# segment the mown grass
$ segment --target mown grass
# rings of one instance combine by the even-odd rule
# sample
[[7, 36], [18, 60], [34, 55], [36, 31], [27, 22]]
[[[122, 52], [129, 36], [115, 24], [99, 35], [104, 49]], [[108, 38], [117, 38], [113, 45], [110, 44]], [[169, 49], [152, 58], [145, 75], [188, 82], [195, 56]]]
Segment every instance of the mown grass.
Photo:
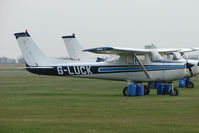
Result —
[[5, 69], [0, 71], [0, 133], [67, 133], [122, 133], [133, 132], [152, 133], [156, 132], [165, 133], [175, 133], [179, 132], [186, 133], [195, 133], [199, 132], [199, 88], [198, 78], [194, 79], [195, 87], [194, 89], [187, 89], [185, 88], [179, 89], [180, 95], [176, 97], [172, 97], [168, 95], [156, 95], [156, 90], [153, 90], [149, 96], [137, 97], [124, 97], [121, 92], [123, 87], [126, 86], [126, 82], [99, 80], [62, 77], [44, 76], [34, 75], [20, 69], [11, 71]]

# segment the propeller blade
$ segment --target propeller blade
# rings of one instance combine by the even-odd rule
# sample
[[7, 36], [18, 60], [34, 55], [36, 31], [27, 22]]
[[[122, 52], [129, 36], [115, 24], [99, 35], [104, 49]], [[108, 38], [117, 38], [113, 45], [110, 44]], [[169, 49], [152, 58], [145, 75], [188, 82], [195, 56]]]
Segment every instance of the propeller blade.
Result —
[[194, 75], [191, 68], [192, 66], [193, 68], [194, 64], [188, 62], [187, 58], [186, 57], [184, 53], [184, 57], [186, 61], [186, 68], [188, 68], [191, 75], [193, 78]]
[[191, 75], [191, 76], [195, 76], [194, 75], [191, 68], [196, 65], [193, 64], [188, 62], [186, 64], [186, 68], [188, 68]]

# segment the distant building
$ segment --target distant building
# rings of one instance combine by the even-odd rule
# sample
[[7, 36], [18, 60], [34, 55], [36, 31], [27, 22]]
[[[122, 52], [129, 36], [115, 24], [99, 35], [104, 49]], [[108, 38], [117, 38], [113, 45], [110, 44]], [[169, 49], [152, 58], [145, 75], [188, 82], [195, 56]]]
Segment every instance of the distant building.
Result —
[[[16, 59], [5, 57], [0, 57], [0, 64], [25, 64], [25, 61], [23, 57], [21, 55], [20, 57]], [[69, 60], [71, 59], [67, 57], [61, 57], [58, 59], [62, 59]]]
[[13, 59], [6, 57], [0, 57], [0, 64], [17, 64], [15, 59]]
[[17, 60], [17, 64], [25, 64], [25, 61], [23, 57], [19, 57]]

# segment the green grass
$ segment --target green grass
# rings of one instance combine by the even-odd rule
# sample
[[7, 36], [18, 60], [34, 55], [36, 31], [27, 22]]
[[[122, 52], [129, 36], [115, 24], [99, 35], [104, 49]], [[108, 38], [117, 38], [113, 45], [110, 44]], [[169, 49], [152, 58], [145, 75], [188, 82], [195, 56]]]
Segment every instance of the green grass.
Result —
[[156, 91], [154, 89], [149, 96], [137, 97], [124, 97], [121, 92], [123, 87], [126, 86], [126, 82], [99, 80], [62, 77], [44, 76], [33, 75], [23, 70], [7, 70], [5, 69], [0, 71], [0, 133], [74, 133], [125, 133], [129, 132], [148, 133], [180, 133], [199, 133], [199, 88], [198, 78], [194, 79], [195, 87], [194, 89], [179, 89], [180, 95], [176, 97], [172, 97], [168, 95], [156, 95]]

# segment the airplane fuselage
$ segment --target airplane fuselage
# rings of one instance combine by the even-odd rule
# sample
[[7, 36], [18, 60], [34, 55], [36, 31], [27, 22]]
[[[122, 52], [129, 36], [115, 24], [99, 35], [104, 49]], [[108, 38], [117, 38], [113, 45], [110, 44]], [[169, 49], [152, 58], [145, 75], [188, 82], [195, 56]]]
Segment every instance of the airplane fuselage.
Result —
[[145, 74], [142, 69], [139, 65], [116, 64], [112, 64], [104, 62], [82, 63], [74, 62], [76, 63], [54, 65], [55, 66], [50, 66], [51, 68], [41, 68], [43, 67], [37, 68], [33, 68], [27, 67], [27, 71], [37, 74], [45, 75], [66, 76], [84, 77], [88, 78], [107, 79], [117, 80], [128, 81], [142, 82], [155, 81], [170, 81], [184, 77], [186, 73], [188, 73], [184, 62], [179, 63], [170, 61], [171, 62], [152, 62], [152, 63], [148, 65], [144, 65], [144, 66], [147, 71], [151, 76], [151, 78], [148, 78]]

